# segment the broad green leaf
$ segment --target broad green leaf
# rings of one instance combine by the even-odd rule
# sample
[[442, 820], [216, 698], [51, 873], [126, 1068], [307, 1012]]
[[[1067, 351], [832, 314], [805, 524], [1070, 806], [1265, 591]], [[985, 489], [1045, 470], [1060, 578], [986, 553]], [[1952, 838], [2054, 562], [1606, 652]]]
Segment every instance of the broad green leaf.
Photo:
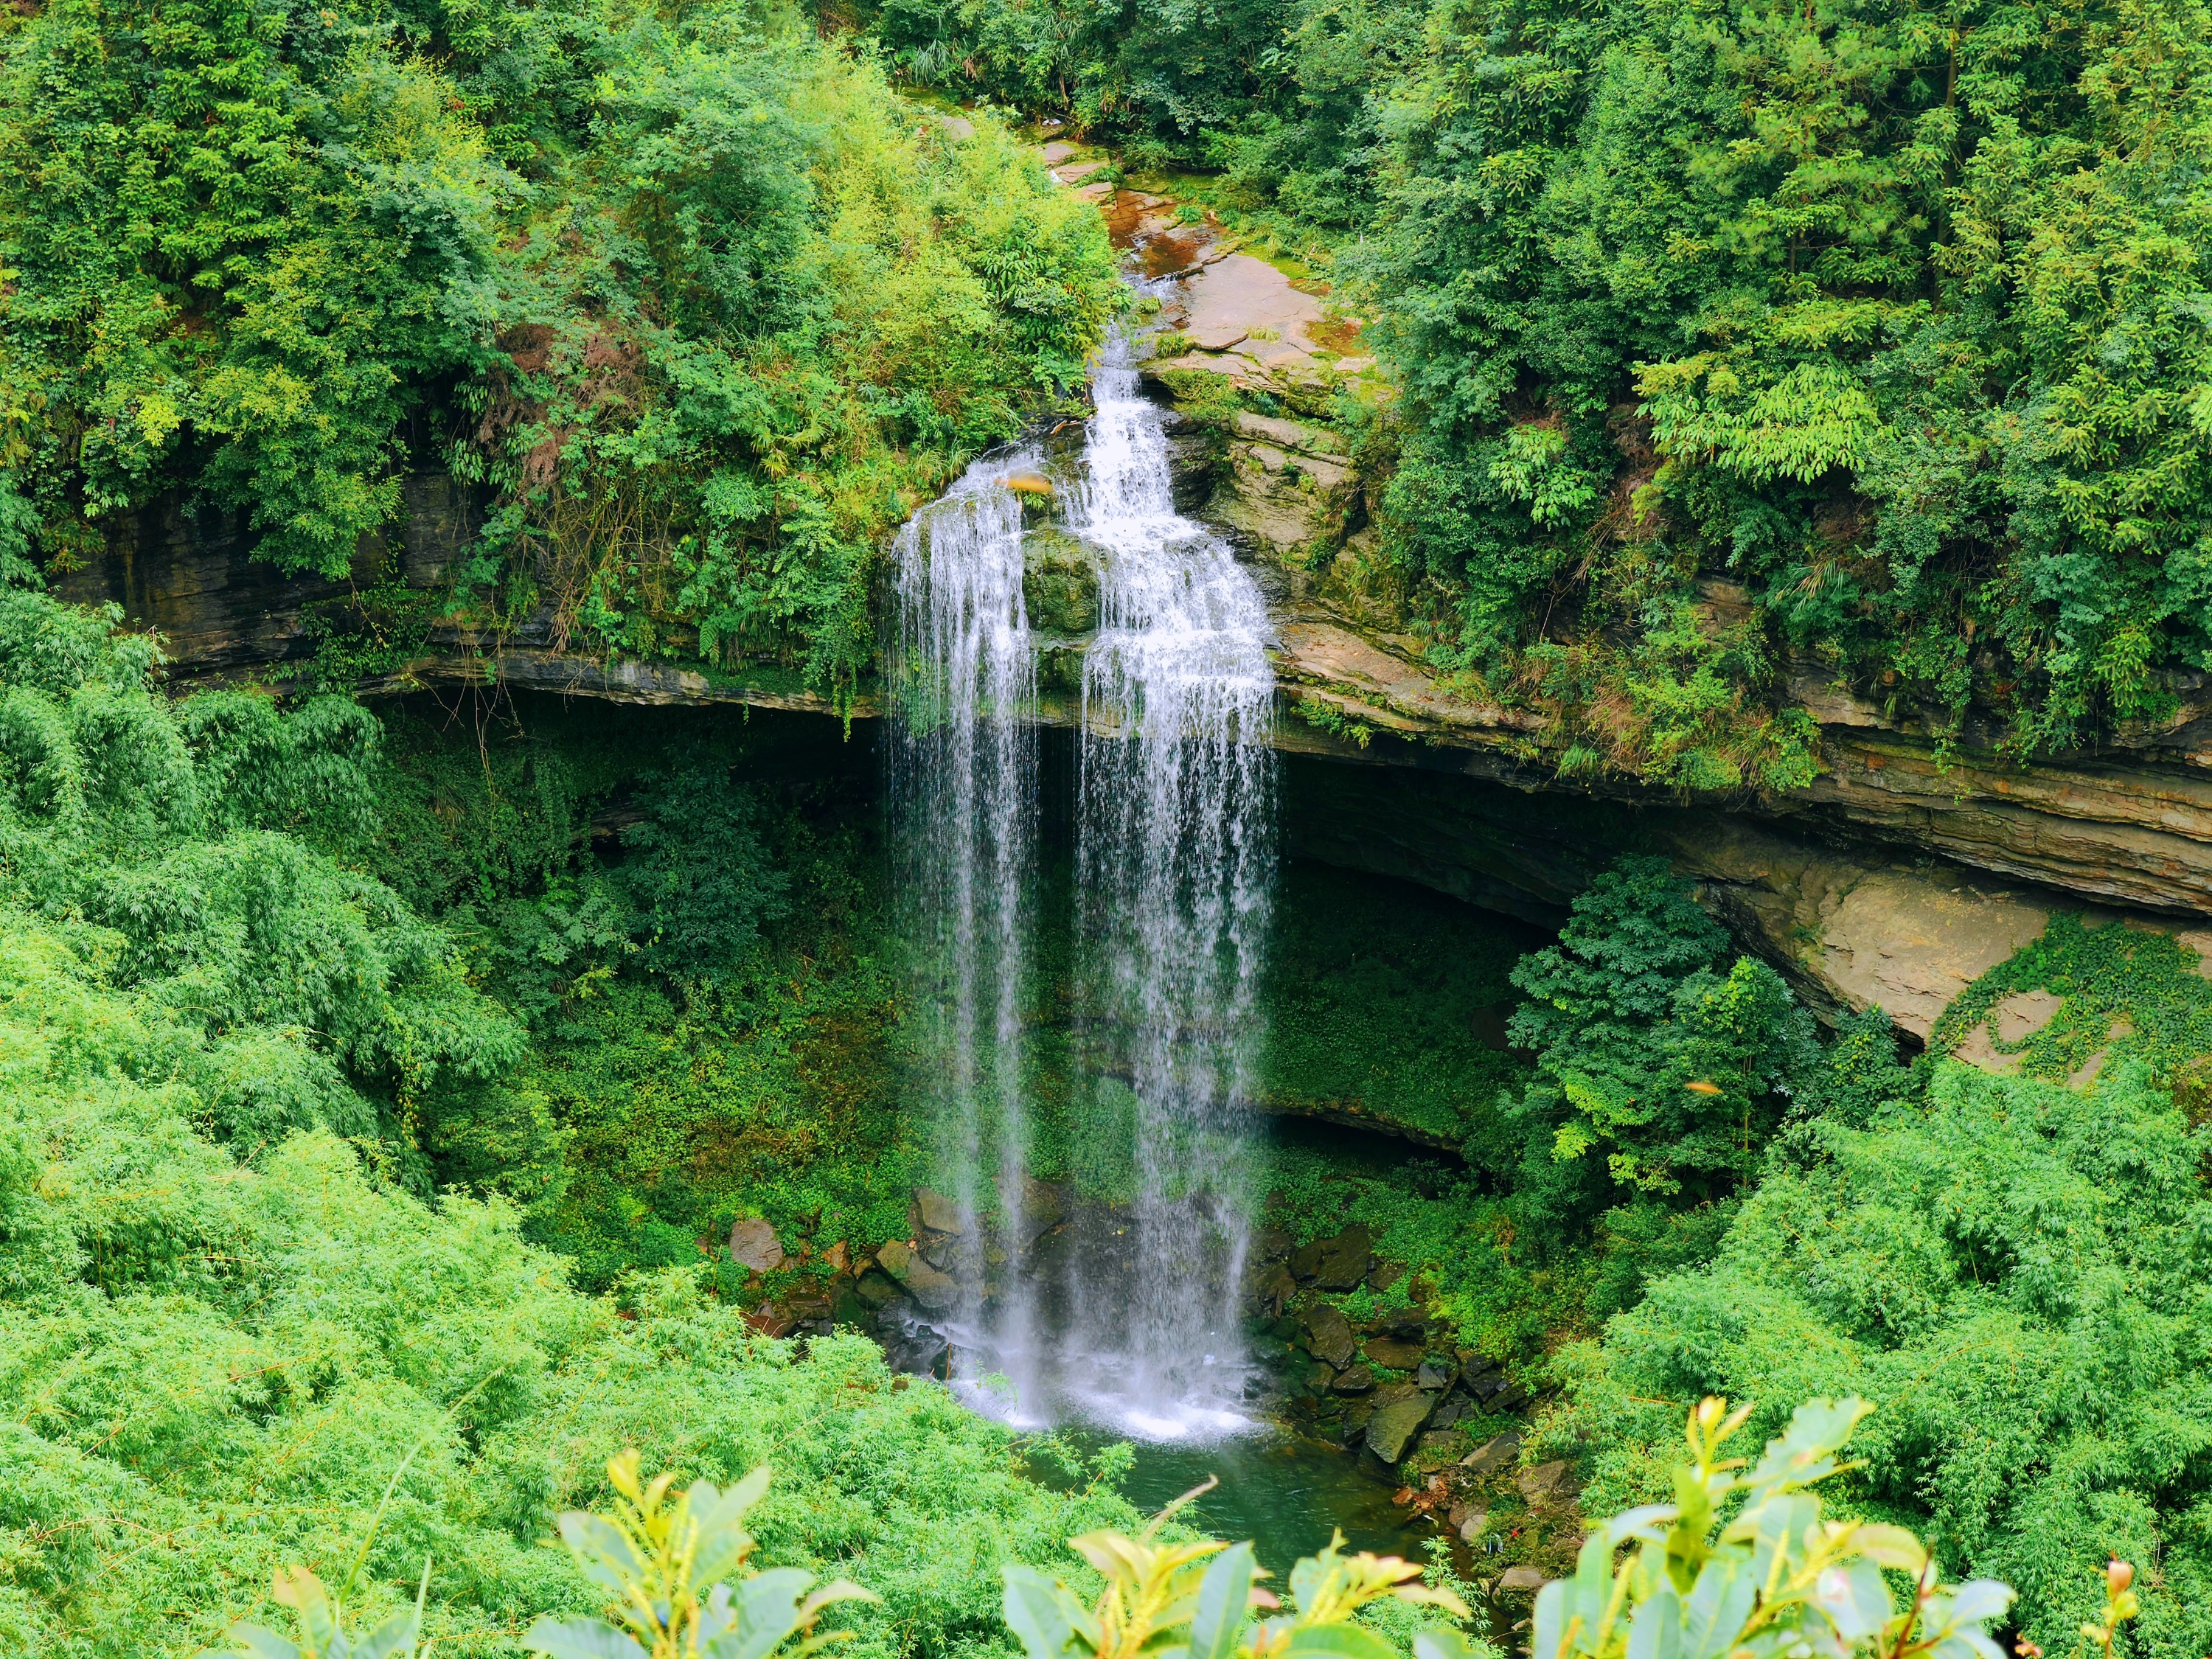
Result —
[[1246, 1619], [1256, 1566], [1251, 1543], [1237, 1543], [1211, 1562], [1200, 1583], [1190, 1622], [1189, 1644], [1190, 1659], [1230, 1659], [1235, 1650], [1238, 1633]]
[[373, 1633], [355, 1644], [349, 1659], [392, 1659], [393, 1656], [404, 1654], [413, 1647], [419, 1631], [419, 1620], [415, 1609], [410, 1607], [389, 1619]]
[[1823, 1478], [1837, 1467], [1835, 1453], [1845, 1443], [1857, 1423], [1874, 1409], [1869, 1403], [1854, 1396], [1838, 1401], [1814, 1400], [1800, 1404], [1783, 1434], [1769, 1443], [1759, 1462], [1745, 1480], [1754, 1487], [1781, 1484], [1806, 1485]]
[[1067, 1595], [1057, 1583], [1030, 1567], [1011, 1563], [1002, 1570], [1005, 1587], [1002, 1604], [1004, 1620], [1021, 1643], [1029, 1659], [1062, 1659], [1076, 1648], [1076, 1627], [1067, 1613]]
[[1402, 1659], [1389, 1642], [1362, 1627], [1346, 1622], [1320, 1625], [1300, 1625], [1293, 1630], [1286, 1649], [1287, 1653], [1326, 1656], [1330, 1659]]
[[1682, 1645], [1682, 1604], [1671, 1585], [1662, 1585], [1652, 1596], [1633, 1609], [1626, 1648], [1626, 1659], [1678, 1659]]
[[1916, 1577], [1924, 1568], [1928, 1556], [1919, 1540], [1905, 1528], [1881, 1523], [1863, 1523], [1856, 1528], [1855, 1540], [1858, 1548], [1879, 1566], [1904, 1572]]
[[1847, 1644], [1860, 1642], [1881, 1630], [1893, 1613], [1893, 1603], [1879, 1567], [1872, 1559], [1862, 1558], [1823, 1570], [1815, 1583], [1814, 1601]]
[[1563, 1647], [1568, 1620], [1566, 1611], [1567, 1586], [1565, 1581], [1553, 1581], [1541, 1587], [1535, 1598], [1532, 1622], [1531, 1659], [1564, 1659]]
[[1951, 1620], [1959, 1623], [1979, 1623], [2002, 1617], [2015, 1596], [2011, 1588], [1996, 1580], [1976, 1579], [1960, 1585], [1953, 1594], [1948, 1611]]

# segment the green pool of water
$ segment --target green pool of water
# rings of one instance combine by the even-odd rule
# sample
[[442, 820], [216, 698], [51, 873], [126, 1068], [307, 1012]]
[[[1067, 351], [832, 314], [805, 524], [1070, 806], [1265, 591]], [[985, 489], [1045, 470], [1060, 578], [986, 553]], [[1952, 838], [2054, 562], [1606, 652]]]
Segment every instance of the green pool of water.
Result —
[[1408, 1523], [1408, 1511], [1391, 1503], [1393, 1487], [1364, 1473], [1358, 1461], [1328, 1447], [1285, 1434], [1238, 1437], [1207, 1445], [1136, 1443], [1134, 1462], [1121, 1487], [1133, 1504], [1150, 1513], [1213, 1475], [1220, 1483], [1182, 1511], [1190, 1523], [1224, 1538], [1253, 1540], [1259, 1563], [1282, 1578], [1298, 1559], [1326, 1546], [1333, 1526], [1344, 1533], [1347, 1547], [1425, 1560], [1424, 1544], [1437, 1532], [1429, 1522]]

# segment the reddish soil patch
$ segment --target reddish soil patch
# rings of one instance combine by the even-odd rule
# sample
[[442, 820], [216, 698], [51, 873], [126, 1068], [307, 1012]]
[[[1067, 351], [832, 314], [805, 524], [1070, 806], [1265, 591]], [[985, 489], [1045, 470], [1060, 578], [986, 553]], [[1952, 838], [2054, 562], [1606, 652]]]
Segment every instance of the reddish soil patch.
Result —
[[1118, 189], [1110, 202], [1101, 205], [1111, 240], [1115, 246], [1126, 248], [1131, 246], [1137, 229], [1146, 210], [1141, 204], [1142, 192]]
[[1142, 250], [1144, 269], [1146, 277], [1160, 277], [1184, 270], [1195, 261], [1200, 248], [1199, 238], [1164, 232], [1151, 240]]

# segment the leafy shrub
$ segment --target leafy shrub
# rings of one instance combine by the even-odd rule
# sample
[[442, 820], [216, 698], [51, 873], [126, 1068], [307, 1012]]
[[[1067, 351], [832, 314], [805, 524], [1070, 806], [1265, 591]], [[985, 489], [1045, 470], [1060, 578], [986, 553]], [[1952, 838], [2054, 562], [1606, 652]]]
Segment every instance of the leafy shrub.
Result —
[[[2142, 1601], [2141, 1652], [2188, 1656], [2212, 1634], [2204, 1615], [2212, 1575], [2195, 1519], [2205, 1500], [2202, 1468], [2212, 1433], [2195, 1358], [2208, 1340], [2200, 1308], [2204, 1138], [2136, 1063], [2120, 1063], [2089, 1093], [1942, 1064], [1922, 1101], [1905, 1091], [1858, 1121], [1831, 1111], [1785, 1129], [1711, 1263], [1654, 1280], [1639, 1305], [1613, 1318], [1603, 1340], [1565, 1356], [1572, 1401], [1546, 1428], [1551, 1444], [1581, 1449], [1592, 1461], [1591, 1504], [1623, 1504], [1664, 1495], [1673, 1411], [1655, 1402], [1718, 1390], [1766, 1402], [1848, 1389], [1881, 1405], [1859, 1437], [1861, 1462], [1842, 1488], [1858, 1514], [1926, 1529], [1938, 1554], [1960, 1571], [2002, 1577], [2019, 1589], [2018, 1628], [2055, 1652], [2095, 1613], [2093, 1572], [2107, 1553], [2160, 1564]], [[1779, 1412], [1765, 1405], [1753, 1424], [1778, 1428]]]
[[[1546, 1584], [1536, 1599], [1531, 1651], [1537, 1659], [1623, 1659], [1633, 1653], [1712, 1659], [1726, 1655], [1877, 1655], [1895, 1659], [2002, 1659], [1985, 1626], [2003, 1617], [2013, 1592], [1990, 1579], [1947, 1588], [1923, 1545], [1908, 1530], [1886, 1523], [1824, 1519], [1816, 1486], [1840, 1472], [1839, 1450], [1871, 1407], [1856, 1399], [1801, 1404], [1753, 1468], [1720, 1454], [1752, 1412], [1710, 1395], [1689, 1415], [1690, 1462], [1673, 1468], [1673, 1503], [1644, 1505], [1595, 1525], [1581, 1548], [1573, 1577]], [[1908, 1605], [1898, 1609], [1885, 1573], [1902, 1575], [1911, 1587]]]
[[[1632, 855], [1618, 861], [1577, 898], [1558, 944], [1528, 955], [1513, 969], [1512, 981], [1528, 998], [1510, 1023], [1514, 1042], [1538, 1052], [1537, 1073], [1517, 1111], [1527, 1140], [1522, 1167], [1522, 1191], [1563, 1218], [1612, 1189], [1711, 1198], [1748, 1180], [1793, 1085], [1817, 1056], [1812, 1022], [1771, 968], [1745, 957], [1727, 966], [1728, 934], [1698, 908], [1664, 860]], [[1583, 1158], [1602, 1151], [1603, 1175]]]

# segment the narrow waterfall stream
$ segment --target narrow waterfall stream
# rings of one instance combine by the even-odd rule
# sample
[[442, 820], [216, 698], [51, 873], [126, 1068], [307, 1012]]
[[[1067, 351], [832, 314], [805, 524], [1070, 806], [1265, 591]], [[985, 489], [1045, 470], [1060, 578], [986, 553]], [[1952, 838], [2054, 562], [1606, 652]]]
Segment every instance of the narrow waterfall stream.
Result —
[[1125, 1140], [1126, 1205], [1073, 1202], [1032, 1183], [1022, 1007], [1037, 902], [1036, 665], [1025, 604], [1022, 502], [1006, 481], [1045, 462], [1034, 450], [987, 459], [909, 525], [899, 544], [895, 822], [948, 1214], [916, 1217], [924, 1267], [909, 1281], [930, 1326], [948, 1341], [948, 1370], [981, 1406], [1029, 1425], [1083, 1419], [1145, 1439], [1204, 1438], [1255, 1426], [1243, 1404], [1248, 1375], [1238, 1309], [1251, 1210], [1246, 1097], [1273, 872], [1273, 757], [1263, 740], [1273, 692], [1262, 598], [1224, 541], [1174, 508], [1164, 412], [1139, 395], [1131, 343], [1117, 332], [1101, 356], [1080, 470], [1062, 488], [1064, 528], [1096, 556], [1100, 623], [1083, 667], [1076, 820], [1076, 1110]]
[[973, 1351], [988, 1328], [989, 1346], [1018, 1353], [1028, 1349], [1028, 1285], [1018, 1273], [1002, 1287], [987, 1316], [983, 1220], [1008, 1207], [1005, 1235], [1021, 1237], [1022, 1168], [1029, 1141], [1023, 1097], [1021, 1007], [1030, 894], [1035, 864], [1035, 656], [1024, 610], [1022, 501], [1005, 481], [1042, 459], [1031, 451], [977, 463], [951, 491], [907, 524], [897, 547], [897, 634], [892, 660], [894, 843], [907, 932], [917, 963], [916, 1014], [922, 1024], [943, 1168], [957, 1215], [947, 1232], [953, 1257], [938, 1263], [951, 1285], [932, 1310]]
[[1103, 553], [1100, 629], [1083, 667], [1077, 896], [1088, 957], [1083, 1002], [1135, 1100], [1135, 1261], [1121, 1306], [1079, 1305], [1080, 1337], [1098, 1357], [1085, 1401], [1128, 1431], [1167, 1437], [1239, 1426], [1245, 1370], [1237, 1305], [1249, 1228], [1245, 1105], [1273, 871], [1273, 752], [1262, 740], [1273, 694], [1267, 612], [1257, 586], [1221, 539], [1174, 509], [1163, 412], [1139, 395], [1127, 342], [1116, 335], [1093, 377], [1095, 407], [1073, 527]]

